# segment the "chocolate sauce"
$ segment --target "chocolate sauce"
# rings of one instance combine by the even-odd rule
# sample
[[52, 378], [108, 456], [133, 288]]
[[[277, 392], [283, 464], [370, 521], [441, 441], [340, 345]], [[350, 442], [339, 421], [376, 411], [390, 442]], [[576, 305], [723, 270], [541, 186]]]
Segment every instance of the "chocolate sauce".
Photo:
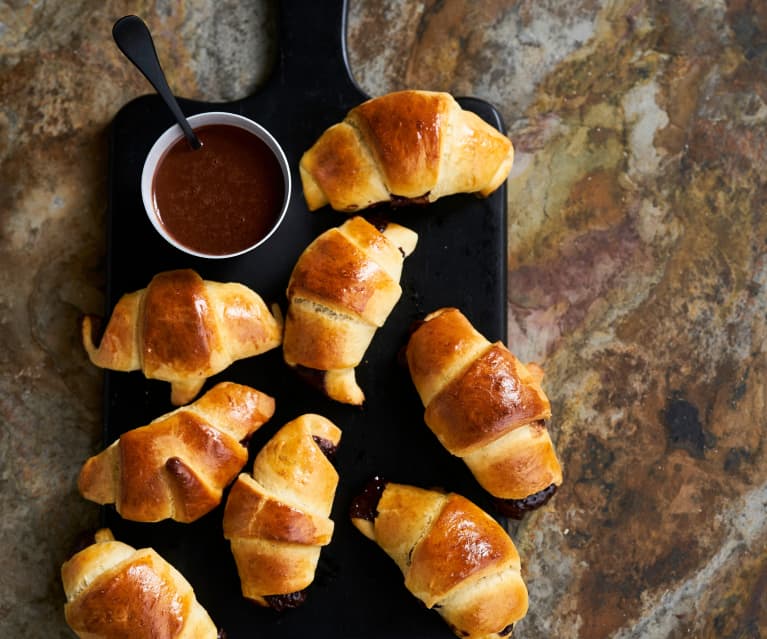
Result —
[[385, 479], [377, 476], [368, 482], [361, 492], [352, 500], [349, 511], [351, 519], [362, 519], [373, 522], [378, 514], [377, 509], [382, 494], [388, 483]]
[[154, 202], [163, 226], [176, 241], [193, 250], [214, 255], [235, 253], [247, 248], [267, 235], [276, 223], [283, 203], [285, 188], [282, 172], [277, 159], [267, 145], [253, 134], [236, 126], [216, 124], [199, 127], [196, 132], [203, 144], [200, 150], [192, 150], [184, 137], [175, 143], [160, 161], [152, 187]]
[[556, 492], [557, 488], [556, 484], [551, 484], [546, 488], [534, 494], [522, 499], [499, 499], [495, 500], [496, 509], [504, 516], [519, 520], [523, 518], [525, 514], [542, 506], [550, 500]]
[[279, 595], [268, 595], [264, 597], [271, 608], [277, 612], [283, 612], [287, 610], [296, 608], [300, 606], [305, 602], [307, 596], [306, 589], [292, 593]]

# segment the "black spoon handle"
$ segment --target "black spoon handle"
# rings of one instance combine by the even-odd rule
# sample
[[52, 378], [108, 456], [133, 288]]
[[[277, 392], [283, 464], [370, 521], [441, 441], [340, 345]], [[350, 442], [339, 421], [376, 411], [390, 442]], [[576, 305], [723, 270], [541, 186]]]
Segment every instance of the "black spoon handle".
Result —
[[178, 103], [169, 87], [164, 73], [161, 67], [150, 31], [142, 19], [134, 15], [128, 15], [117, 20], [113, 26], [112, 32], [114, 40], [121, 51], [138, 69], [146, 78], [166, 103], [193, 149], [199, 149], [202, 145], [183, 114]]

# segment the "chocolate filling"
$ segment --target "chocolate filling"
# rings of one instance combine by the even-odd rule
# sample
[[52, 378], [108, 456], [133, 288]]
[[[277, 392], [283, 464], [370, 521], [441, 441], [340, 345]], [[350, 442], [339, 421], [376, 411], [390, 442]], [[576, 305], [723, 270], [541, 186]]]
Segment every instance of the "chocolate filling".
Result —
[[389, 226], [389, 222], [383, 214], [379, 213], [380, 214], [371, 215], [366, 217], [366, 221], [376, 228], [379, 232], [383, 234], [388, 226]]
[[322, 452], [331, 463], [334, 463], [337, 450], [337, 446], [331, 441], [327, 439], [313, 435], [313, 439]]
[[393, 207], [413, 205], [425, 205], [429, 204], [429, 197], [430, 191], [428, 191], [422, 195], [411, 198], [397, 195], [390, 193], [390, 205]]
[[325, 391], [325, 381], [326, 371], [308, 367], [298, 364], [293, 366], [293, 370], [307, 383], [318, 390], [324, 393]]
[[[369, 216], [365, 219], [377, 229], [379, 233], [384, 234], [386, 230], [390, 223], [382, 214], [377, 214], [375, 215]], [[398, 246], [398, 249], [403, 258], [407, 257], [403, 248]]]
[[511, 636], [513, 630], [514, 624], [512, 623], [502, 630], [497, 633], [499, 637], [506, 637]]
[[369, 481], [358, 495], [352, 500], [349, 511], [351, 519], [362, 519], [373, 522], [378, 515], [377, 508], [382, 494], [388, 483], [385, 479], [377, 476]]
[[551, 484], [546, 488], [530, 496], [520, 499], [495, 499], [495, 505], [498, 511], [504, 516], [519, 520], [523, 518], [525, 514], [542, 506], [547, 503], [556, 492], [557, 488], [556, 484]]
[[190, 467], [181, 458], [173, 456], [167, 459], [165, 464], [165, 468], [172, 477], [174, 486], [176, 491], [181, 491], [181, 495], [195, 490], [200, 483], [200, 479]]
[[284, 612], [285, 610], [294, 609], [300, 606], [305, 602], [307, 595], [306, 590], [302, 590], [291, 593], [279, 595], [268, 595], [264, 597], [271, 608], [277, 612]]
[[173, 475], [183, 480], [188, 477], [189, 473], [188, 467], [184, 463], [179, 457], [175, 456], [167, 458], [165, 465], [166, 469]]

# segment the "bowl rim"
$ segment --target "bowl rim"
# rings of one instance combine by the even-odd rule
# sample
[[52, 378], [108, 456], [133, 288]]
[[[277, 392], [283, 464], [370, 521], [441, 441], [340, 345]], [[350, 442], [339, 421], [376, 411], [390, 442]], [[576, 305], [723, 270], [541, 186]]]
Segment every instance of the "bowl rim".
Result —
[[281, 225], [287, 213], [291, 196], [292, 188], [290, 167], [285, 153], [278, 141], [264, 126], [245, 116], [225, 111], [207, 111], [186, 117], [193, 129], [206, 125], [219, 124], [235, 126], [251, 133], [265, 143], [275, 156], [282, 171], [284, 186], [283, 202], [278, 216], [267, 234], [254, 243], [239, 251], [223, 254], [214, 254], [202, 252], [180, 243], [170, 234], [161, 222], [153, 196], [153, 185], [155, 174], [162, 160], [173, 145], [184, 135], [180, 125], [174, 124], [164, 131], [153, 144], [144, 161], [140, 183], [142, 200], [145, 212], [155, 230], [170, 244], [177, 249], [190, 255], [210, 259], [223, 259], [240, 256], [265, 244]]

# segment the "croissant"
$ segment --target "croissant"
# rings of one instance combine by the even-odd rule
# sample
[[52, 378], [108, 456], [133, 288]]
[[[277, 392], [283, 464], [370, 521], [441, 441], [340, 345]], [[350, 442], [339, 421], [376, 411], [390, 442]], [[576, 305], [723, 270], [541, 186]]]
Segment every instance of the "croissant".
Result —
[[459, 310], [447, 307], [428, 315], [412, 334], [406, 347], [406, 357], [412, 380], [425, 407], [425, 422], [449, 452], [462, 458], [480, 484], [498, 500], [498, 507], [505, 514], [519, 519], [526, 511], [544, 504], [562, 483], [562, 471], [545, 423], [551, 415], [550, 403], [541, 386], [543, 371], [535, 364], [524, 365], [500, 342], [492, 344], [476, 330]]
[[288, 305], [283, 344], [285, 362], [311, 381], [315, 381], [328, 396], [340, 402], [357, 405], [364, 403], [364, 393], [356, 382], [355, 371], [378, 328], [382, 326], [401, 295], [399, 281], [404, 260], [415, 248], [417, 236], [414, 232], [396, 224], [388, 223], [379, 230], [361, 217], [353, 217], [337, 228], [332, 228], [317, 237], [304, 251], [295, 265], [287, 289]]
[[232, 482], [248, 460], [247, 448], [244, 441], [273, 415], [275, 407], [273, 398], [249, 387], [222, 381], [193, 403], [162, 416], [145, 426], [128, 431], [102, 452], [86, 461], [79, 474], [78, 487], [83, 497], [101, 504], [114, 503], [118, 512], [123, 518], [135, 521], [152, 522], [169, 518], [182, 522], [191, 522], [208, 513], [221, 502], [223, 489]]
[[141, 370], [147, 378], [171, 382], [171, 400], [174, 405], [182, 405], [192, 400], [199, 393], [207, 378], [223, 370], [236, 360], [260, 354], [276, 347], [281, 343], [282, 324], [280, 316], [273, 317], [258, 294], [241, 284], [205, 281], [194, 271], [185, 269], [164, 272], [155, 276], [146, 288], [123, 296], [117, 303], [98, 347], [94, 346], [93, 335], [96, 318], [87, 315], [82, 321], [82, 341], [92, 363], [99, 367], [122, 371]]
[[352, 109], [343, 121], [328, 128], [302, 157], [299, 166], [305, 200], [310, 211], [328, 204], [337, 211], [354, 212], [385, 201], [428, 203], [447, 195], [465, 192], [487, 197], [507, 179], [513, 160], [513, 146], [508, 138], [472, 112], [463, 110], [450, 94], [439, 92], [406, 90], [371, 99]]
[[459, 495], [388, 482], [376, 478], [353, 500], [350, 511], [352, 522], [365, 536], [374, 541], [393, 559], [402, 572], [407, 589], [430, 609], [435, 608], [459, 637], [474, 639], [506, 637], [512, 633], [512, 625], [527, 613], [528, 594], [520, 573], [520, 557], [510, 537], [496, 521], [469, 500]]
[[238, 570], [243, 595], [261, 605], [281, 610], [298, 606], [306, 599], [305, 590], [313, 581], [322, 546], [330, 542], [335, 525], [329, 517], [339, 477], [331, 461], [340, 440], [341, 432], [335, 425], [325, 418], [315, 414], [305, 414], [283, 426], [256, 456], [251, 476], [242, 472], [231, 489], [225, 509], [223, 523], [224, 537], [229, 540]]
[[192, 587], [178, 571], [151, 548], [137, 549], [115, 540], [107, 528], [95, 533], [95, 541], [63, 564], [61, 574], [67, 601], [64, 608], [66, 621], [79, 638], [87, 639], [216, 639], [218, 632], [207, 612], [197, 600]]

